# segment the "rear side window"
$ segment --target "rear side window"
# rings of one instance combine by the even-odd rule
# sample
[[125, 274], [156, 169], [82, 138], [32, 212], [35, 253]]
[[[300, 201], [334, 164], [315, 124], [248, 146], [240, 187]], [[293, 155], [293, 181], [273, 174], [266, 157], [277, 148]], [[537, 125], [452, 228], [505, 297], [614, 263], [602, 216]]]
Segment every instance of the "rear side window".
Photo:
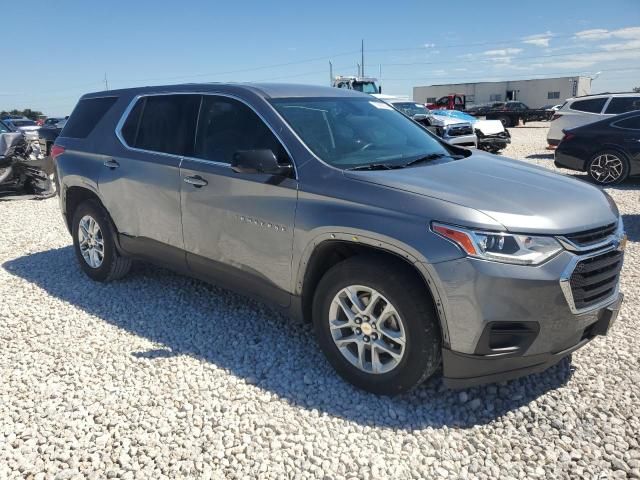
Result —
[[208, 95], [204, 95], [196, 138], [195, 157], [208, 160], [225, 163], [231, 163], [234, 154], [240, 150], [263, 149], [270, 149], [282, 163], [287, 161], [287, 155], [280, 143], [266, 124], [259, 118], [257, 114], [242, 102], [230, 98]]
[[62, 136], [74, 138], [86, 138], [93, 130], [97, 124], [104, 116], [117, 100], [117, 97], [102, 97], [100, 98], [93, 98], [80, 100], [68, 120], [63, 130]]
[[158, 95], [146, 97], [139, 101], [130, 113], [121, 130], [123, 138], [129, 146], [145, 150], [170, 154], [191, 156], [193, 152], [195, 130], [201, 95]]
[[588, 99], [576, 101], [571, 104], [570, 109], [572, 110], [590, 113], [600, 113], [606, 102], [608, 98], [605, 97], [601, 98]]
[[617, 127], [627, 129], [640, 130], [640, 115], [634, 116], [614, 123], [613, 125]]
[[612, 98], [605, 112], [607, 114], [619, 114], [624, 113], [635, 110], [640, 110], [640, 96], [632, 96], [628, 97], [616, 97]]

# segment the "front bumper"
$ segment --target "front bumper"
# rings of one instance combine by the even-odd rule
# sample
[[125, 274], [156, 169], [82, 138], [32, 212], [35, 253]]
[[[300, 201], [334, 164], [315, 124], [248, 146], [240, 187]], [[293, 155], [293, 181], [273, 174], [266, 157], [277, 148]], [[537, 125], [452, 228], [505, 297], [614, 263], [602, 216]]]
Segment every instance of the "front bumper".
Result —
[[492, 383], [510, 380], [531, 374], [541, 372], [556, 364], [563, 358], [587, 344], [598, 335], [606, 335], [617, 318], [624, 297], [621, 292], [617, 299], [607, 306], [598, 311], [596, 320], [577, 333], [575, 342], [559, 351], [523, 356], [514, 355], [510, 353], [486, 355], [480, 355], [459, 353], [446, 348], [442, 350], [443, 360], [444, 384], [450, 388], [465, 388], [488, 383]]
[[452, 145], [467, 147], [477, 147], [477, 138], [475, 134], [469, 134], [471, 135], [451, 136], [446, 136], [448, 135], [443, 136], [443, 140]]

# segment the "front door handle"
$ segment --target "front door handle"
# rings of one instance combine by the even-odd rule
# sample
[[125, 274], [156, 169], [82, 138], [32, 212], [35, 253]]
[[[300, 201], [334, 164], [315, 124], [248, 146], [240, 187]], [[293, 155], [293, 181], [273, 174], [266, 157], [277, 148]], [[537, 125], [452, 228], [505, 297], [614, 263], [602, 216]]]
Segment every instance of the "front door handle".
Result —
[[118, 168], [120, 166], [118, 162], [117, 161], [113, 159], [109, 159], [103, 163], [104, 166], [109, 168], [112, 169]]
[[185, 182], [194, 186], [195, 187], [200, 188], [204, 186], [208, 185], [208, 181], [198, 175], [194, 176], [190, 176], [184, 177], [184, 182]]

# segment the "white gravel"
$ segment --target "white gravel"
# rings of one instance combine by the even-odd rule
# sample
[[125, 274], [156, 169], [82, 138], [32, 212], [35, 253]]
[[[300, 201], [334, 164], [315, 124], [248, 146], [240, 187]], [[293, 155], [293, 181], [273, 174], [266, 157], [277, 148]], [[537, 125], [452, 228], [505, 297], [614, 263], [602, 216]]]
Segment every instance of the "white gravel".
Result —
[[[56, 200], [0, 202], [0, 479], [151, 478], [398, 478], [640, 478], [640, 365], [637, 340], [640, 329], [640, 182], [608, 189], [622, 211], [630, 237], [622, 283], [627, 300], [610, 337], [600, 338], [547, 372], [504, 384], [459, 391], [445, 390], [437, 377], [409, 395], [392, 399], [362, 393], [339, 379], [321, 355], [309, 327], [294, 326], [259, 303], [152, 266], [137, 265], [126, 280], [102, 286], [88, 280], [77, 268]], [[528, 124], [526, 128], [512, 129], [513, 143], [505, 154], [552, 168], [552, 156], [545, 148], [546, 124]]]

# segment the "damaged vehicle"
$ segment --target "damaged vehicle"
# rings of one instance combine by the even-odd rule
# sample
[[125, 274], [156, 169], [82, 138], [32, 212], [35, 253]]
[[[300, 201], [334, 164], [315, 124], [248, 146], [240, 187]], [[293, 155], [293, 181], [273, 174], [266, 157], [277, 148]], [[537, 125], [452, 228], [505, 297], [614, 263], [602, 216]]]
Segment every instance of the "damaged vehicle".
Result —
[[463, 112], [455, 110], [431, 110], [432, 116], [441, 117], [446, 117], [469, 123], [473, 126], [474, 132], [477, 137], [477, 147], [491, 153], [496, 153], [505, 148], [511, 141], [510, 133], [499, 120], [493, 120], [479, 119], [473, 116]]
[[477, 138], [471, 123], [467, 121], [444, 115], [435, 116], [436, 110], [428, 110], [424, 105], [414, 102], [393, 102], [392, 100], [391, 104], [397, 109], [417, 122], [423, 125], [451, 145], [466, 147], [477, 147]]
[[7, 125], [0, 123], [0, 200], [34, 198], [48, 198], [55, 195], [55, 189], [51, 180], [51, 174], [52, 168], [49, 161], [41, 152], [37, 143], [28, 142], [22, 133], [10, 131]]

